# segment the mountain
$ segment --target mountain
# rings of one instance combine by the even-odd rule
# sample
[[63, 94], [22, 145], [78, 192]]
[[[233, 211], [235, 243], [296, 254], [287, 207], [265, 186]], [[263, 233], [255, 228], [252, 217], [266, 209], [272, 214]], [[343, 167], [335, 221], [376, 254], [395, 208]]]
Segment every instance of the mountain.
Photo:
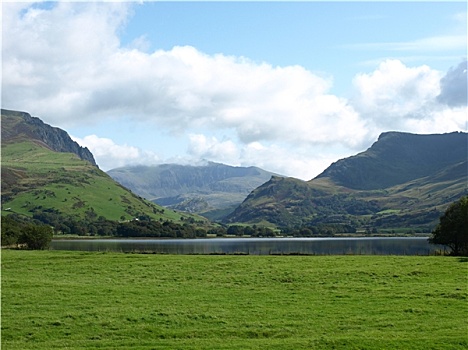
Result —
[[2, 143], [12, 143], [27, 139], [32, 140], [36, 143], [41, 145], [53, 151], [76, 154], [79, 158], [88, 162], [97, 167], [97, 165], [92, 154], [87, 148], [83, 148], [73, 141], [65, 131], [51, 126], [44, 123], [38, 117], [33, 117], [27, 113], [2, 109], [1, 111], [2, 119]]
[[146, 217], [156, 220], [176, 222], [183, 220], [198, 221], [206, 221], [199, 217], [169, 210], [141, 198], [119, 184], [97, 167], [92, 154], [86, 148], [82, 148], [71, 139], [65, 131], [50, 126], [24, 112], [1, 110], [2, 180], [1, 187], [2, 215], [14, 214], [22, 218], [34, 218], [45, 222], [49, 220], [78, 223], [86, 221], [88, 229], [93, 222], [108, 220], [119, 221], [132, 219], [136, 217]]
[[334, 183], [351, 189], [362, 190], [372, 190], [390, 187], [436, 173], [452, 165], [467, 159], [467, 134], [454, 132], [449, 134], [421, 135], [397, 132], [388, 132], [380, 135], [379, 139], [366, 151], [351, 157], [337, 161], [316, 178], [330, 178]]
[[172, 164], [167, 164], [151, 166], [139, 166], [125, 167], [109, 170], [108, 174], [115, 180], [135, 193], [158, 204], [190, 212], [200, 213], [214, 219], [218, 213], [231, 210], [242, 202], [252, 190], [269, 180], [275, 174], [256, 167], [235, 167], [212, 162], [206, 164], [199, 166]]
[[229, 223], [268, 224], [272, 226], [287, 227], [298, 227], [325, 224], [338, 224], [361, 228], [397, 229], [403, 227], [430, 231], [449, 204], [467, 193], [468, 165], [467, 143], [468, 133], [457, 132], [445, 134], [423, 135], [395, 132], [389, 132], [381, 135], [377, 141], [367, 150], [354, 156], [337, 161], [315, 178], [309, 181], [303, 181], [291, 178], [273, 178], [250, 193], [244, 202], [224, 220]]

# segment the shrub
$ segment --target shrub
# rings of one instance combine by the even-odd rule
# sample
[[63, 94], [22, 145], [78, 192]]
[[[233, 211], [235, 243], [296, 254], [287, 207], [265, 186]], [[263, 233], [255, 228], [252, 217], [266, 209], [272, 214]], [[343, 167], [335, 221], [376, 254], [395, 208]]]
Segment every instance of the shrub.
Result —
[[42, 225], [34, 225], [30, 224], [25, 227], [24, 228], [18, 239], [18, 244], [25, 244], [27, 249], [38, 250], [43, 250], [48, 248], [52, 239], [53, 235], [53, 230], [50, 226]]

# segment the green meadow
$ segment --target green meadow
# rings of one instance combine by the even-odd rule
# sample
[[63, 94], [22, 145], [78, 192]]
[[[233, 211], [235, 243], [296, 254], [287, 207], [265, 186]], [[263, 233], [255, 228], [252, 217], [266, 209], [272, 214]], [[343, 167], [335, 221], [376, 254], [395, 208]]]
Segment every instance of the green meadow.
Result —
[[324, 349], [466, 349], [468, 345], [468, 262], [466, 258], [423, 256], [232, 256], [174, 255], [2, 250], [2, 318], [1, 327], [2, 349]]

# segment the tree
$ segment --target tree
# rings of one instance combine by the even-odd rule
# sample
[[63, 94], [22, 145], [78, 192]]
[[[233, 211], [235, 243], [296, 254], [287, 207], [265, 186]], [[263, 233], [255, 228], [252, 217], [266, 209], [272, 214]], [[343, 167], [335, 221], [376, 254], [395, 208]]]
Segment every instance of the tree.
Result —
[[12, 215], [8, 216], [1, 216], [1, 246], [12, 246], [18, 244], [18, 239], [21, 233], [22, 225], [18, 222], [12, 218]]
[[242, 226], [238, 225], [232, 225], [228, 227], [227, 232], [228, 235], [242, 236], [244, 232], [244, 230]]
[[48, 248], [52, 239], [53, 235], [53, 230], [50, 226], [42, 225], [31, 225], [25, 226], [18, 240], [18, 244], [25, 244], [28, 249], [39, 250], [43, 250]]
[[468, 255], [468, 196], [464, 196], [449, 206], [444, 214], [440, 219], [439, 223], [433, 231], [429, 241], [432, 244], [438, 244], [445, 245], [451, 248], [451, 254], [456, 256], [461, 255]]

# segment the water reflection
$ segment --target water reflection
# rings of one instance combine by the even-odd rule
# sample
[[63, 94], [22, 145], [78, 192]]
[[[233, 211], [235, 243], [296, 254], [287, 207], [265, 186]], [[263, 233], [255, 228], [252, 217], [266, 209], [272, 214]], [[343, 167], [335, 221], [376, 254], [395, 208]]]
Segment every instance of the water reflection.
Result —
[[172, 239], [166, 240], [144, 239], [97, 239], [75, 240], [52, 240], [51, 249], [60, 250], [101, 251], [134, 252], [147, 252], [163, 254], [236, 254], [269, 255], [293, 254], [308, 255], [343, 255], [347, 254], [360, 255], [432, 255], [442, 250], [442, 247], [429, 244], [426, 237], [401, 237], [367, 238], [227, 238], [200, 239]]

